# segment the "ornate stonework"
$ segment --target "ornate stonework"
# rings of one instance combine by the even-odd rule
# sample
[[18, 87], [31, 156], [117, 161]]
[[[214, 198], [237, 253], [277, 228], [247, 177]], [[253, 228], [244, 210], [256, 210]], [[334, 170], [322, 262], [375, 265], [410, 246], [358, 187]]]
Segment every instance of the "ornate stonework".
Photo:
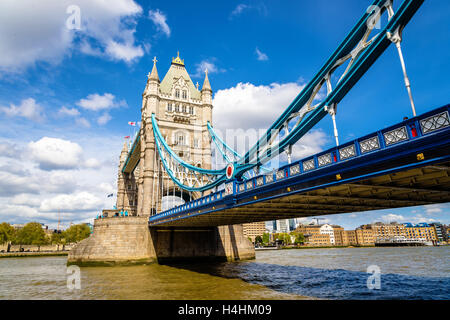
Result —
[[170, 67], [162, 81], [159, 80], [155, 57], [152, 71], [147, 76], [147, 83], [144, 91], [141, 112], [140, 149], [141, 154], [138, 166], [132, 174], [126, 174], [121, 171], [127, 155], [128, 150], [125, 145], [120, 157], [118, 177], [117, 209], [128, 211], [130, 215], [147, 216], [161, 210], [161, 200], [164, 195], [176, 195], [186, 200], [198, 198], [199, 194], [195, 193], [189, 194], [174, 185], [162, 168], [159, 157], [155, 149], [155, 143], [150, 115], [155, 114], [162, 134], [168, 144], [179, 157], [193, 165], [207, 169], [211, 169], [211, 143], [207, 128], [207, 122], [212, 122], [212, 91], [207, 72], [205, 69], [205, 79], [201, 91], [192, 81], [186, 69], [184, 62], [177, 54], [177, 58], [173, 58]]

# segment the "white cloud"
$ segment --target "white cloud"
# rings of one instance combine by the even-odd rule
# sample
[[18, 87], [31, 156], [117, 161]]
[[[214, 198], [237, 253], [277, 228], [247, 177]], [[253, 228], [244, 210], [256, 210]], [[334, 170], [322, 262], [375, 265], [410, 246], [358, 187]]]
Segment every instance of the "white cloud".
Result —
[[97, 119], [97, 123], [100, 125], [104, 125], [109, 122], [112, 118], [108, 113], [105, 113]]
[[[213, 101], [214, 108], [213, 121], [215, 131], [233, 148], [239, 152], [237, 153], [243, 154], [256, 142], [257, 138], [261, 138], [268, 128], [287, 107], [303, 88], [304, 86], [298, 83], [291, 83], [281, 84], [275, 83], [268, 85], [263, 85], [257, 86], [250, 83], [239, 83], [234, 87], [218, 91], [215, 95]], [[321, 130], [312, 130], [305, 135], [293, 146], [292, 160], [297, 160], [322, 151], [324, 146], [328, 143], [329, 139], [327, 135]], [[286, 156], [284, 152], [279, 160], [286, 161]], [[279, 164], [275, 158], [270, 166]]]
[[235, 16], [239, 15], [245, 10], [250, 8], [250, 6], [245, 4], [238, 4], [235, 8], [231, 13], [231, 16]]
[[13, 197], [13, 199], [12, 197], [10, 203], [16, 205], [23, 205], [31, 207], [39, 207], [41, 203], [41, 201], [39, 197], [35, 195], [33, 195], [22, 193], [23, 194], [18, 194]]
[[82, 148], [76, 143], [56, 138], [44, 137], [35, 142], [30, 142], [28, 146], [31, 158], [38, 163], [39, 167], [44, 170], [63, 169], [75, 168], [79, 166], [82, 158]]
[[144, 51], [141, 46], [137, 47], [129, 43], [119, 43], [115, 41], [111, 40], [107, 46], [106, 51], [110, 57], [114, 60], [122, 60], [129, 63], [144, 55]]
[[405, 217], [401, 215], [393, 214], [389, 214], [381, 216], [381, 219], [386, 222], [403, 222], [405, 221]]
[[[55, 227], [60, 216], [64, 227], [68, 227], [69, 222], [79, 223], [90, 221], [104, 208], [110, 208], [114, 205], [115, 197], [107, 198], [105, 195], [116, 192], [117, 167], [119, 154], [122, 146], [122, 137], [112, 136], [103, 137], [99, 136], [87, 136], [83, 132], [78, 132], [70, 138], [63, 141], [77, 145], [82, 149], [82, 154], [67, 152], [68, 157], [78, 159], [78, 165], [74, 161], [60, 162], [62, 147], [50, 152], [54, 157], [50, 163], [46, 157], [42, 158], [40, 153], [32, 153], [32, 149], [36, 148], [36, 143], [43, 139], [32, 140], [29, 144], [22, 141], [28, 139], [22, 136], [16, 140], [0, 140], [0, 148], [14, 149], [13, 157], [0, 155], [0, 221], [6, 221], [12, 223], [20, 223], [32, 221], [39, 221]], [[34, 148], [30, 149], [30, 143]]]
[[87, 98], [79, 100], [76, 105], [88, 110], [97, 111], [106, 109], [117, 108], [126, 105], [126, 101], [116, 101], [114, 94], [106, 93], [102, 95], [96, 94], [91, 94], [87, 96]]
[[255, 10], [260, 14], [265, 16], [268, 12], [266, 7], [265, 5], [261, 3], [256, 5], [252, 5], [246, 4], [241, 3], [236, 6], [230, 14], [229, 19], [231, 19], [240, 15], [245, 11], [254, 10]]
[[321, 130], [312, 130], [304, 136], [293, 146], [292, 151], [292, 159], [295, 160], [301, 159], [317, 153], [323, 150], [323, 147], [329, 142], [329, 137]]
[[205, 72], [206, 68], [208, 70], [208, 74], [219, 73], [225, 72], [227, 70], [218, 67], [214, 62], [215, 58], [210, 58], [212, 59], [207, 59], [203, 60], [195, 65], [195, 72], [192, 76], [193, 78], [204, 77]]
[[17, 159], [17, 155], [19, 154], [19, 148], [14, 144], [6, 141], [4, 142], [0, 142], [0, 157], [16, 157]]
[[97, 210], [101, 210], [103, 203], [98, 197], [87, 192], [78, 192], [80, 193], [70, 194], [71, 195], [64, 194], [56, 196], [52, 198], [43, 200], [40, 206], [39, 210], [44, 212], [59, 211], [66, 211], [71, 212], [82, 211]]
[[83, 165], [86, 168], [99, 168], [101, 165], [100, 161], [99, 161], [95, 158], [90, 158], [86, 160]]
[[[113, 1], [93, 0], [79, 0], [75, 2], [71, 0], [49, 0], [36, 2], [35, 0], [1, 0], [0, 5], [0, 70], [6, 72], [20, 72], [38, 62], [57, 64], [74, 49], [80, 49], [81, 52], [89, 54], [86, 43], [92, 48], [93, 44], [101, 54], [115, 60], [119, 59], [128, 61], [141, 56], [138, 50], [142, 47], [136, 44], [136, 40], [134, 35], [136, 20], [142, 13], [142, 9], [134, 0], [117, 0]], [[69, 6], [75, 4], [80, 8], [80, 17], [81, 27], [78, 31], [67, 28], [66, 21], [71, 18], [71, 13], [66, 12]], [[129, 49], [128, 54], [116, 55], [114, 50], [107, 50], [113, 40]]]
[[33, 98], [23, 99], [20, 105], [10, 104], [10, 107], [0, 107], [0, 111], [10, 117], [21, 117], [36, 121], [42, 121], [44, 118], [43, 107], [36, 103], [36, 102]]
[[214, 111], [213, 119], [215, 127], [225, 132], [226, 129], [259, 129], [268, 128], [293, 100], [303, 88], [304, 86], [297, 83], [287, 83], [283, 84], [273, 83], [269, 85], [256, 85], [249, 83], [239, 83], [234, 87], [217, 91], [213, 99]]
[[256, 48], [255, 52], [257, 56], [257, 60], [261, 61], [265, 61], [269, 60], [268, 56], [266, 56], [268, 55], [262, 52], [257, 48]]
[[436, 205], [430, 205], [423, 207], [425, 208], [425, 212], [426, 214], [431, 215], [436, 213], [440, 213], [444, 210], [442, 210], [442, 205], [438, 204], [434, 204]]
[[80, 112], [75, 108], [70, 108], [70, 109], [64, 106], [60, 108], [58, 112], [58, 115], [63, 116], [67, 116], [72, 117], [81, 115], [80, 114]]
[[165, 14], [158, 9], [154, 10], [150, 10], [149, 13], [149, 19], [154, 23], [156, 27], [159, 32], [163, 32], [169, 38], [171, 34], [171, 30], [167, 23], [167, 18]]
[[87, 128], [90, 128], [91, 127], [90, 122], [86, 119], [82, 117], [78, 118], [75, 121], [77, 125]]
[[388, 214], [386, 215], [381, 216], [381, 220], [387, 222], [394, 222], [405, 223], [407, 222], [415, 224], [426, 222], [424, 223], [430, 223], [439, 221], [440, 220], [432, 217], [428, 217], [421, 214], [417, 214], [413, 216], [406, 216], [395, 214]]

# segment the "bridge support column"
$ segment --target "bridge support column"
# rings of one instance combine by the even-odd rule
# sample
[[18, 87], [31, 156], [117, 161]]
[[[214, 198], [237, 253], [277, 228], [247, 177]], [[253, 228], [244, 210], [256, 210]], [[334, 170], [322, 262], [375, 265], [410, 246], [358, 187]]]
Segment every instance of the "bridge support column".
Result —
[[243, 230], [242, 225], [232, 225], [227, 226], [196, 228], [168, 228], [160, 227], [150, 228], [151, 235], [158, 262], [162, 264], [168, 263], [181, 262], [214, 261], [232, 261], [254, 259], [255, 253], [253, 245], [243, 234]]
[[68, 264], [91, 266], [98, 265], [121, 265], [136, 264], [211, 261], [231, 261], [253, 259], [255, 255], [253, 244], [243, 235], [242, 225], [198, 228], [168, 228], [148, 227], [148, 217], [114, 217], [95, 220], [93, 235], [77, 244], [69, 253]]
[[148, 217], [113, 217], [94, 220], [94, 232], [90, 237], [80, 242], [69, 252], [68, 259], [68, 264], [74, 264], [84, 266], [127, 264], [139, 264], [156, 262], [156, 257], [155, 252], [148, 228]]

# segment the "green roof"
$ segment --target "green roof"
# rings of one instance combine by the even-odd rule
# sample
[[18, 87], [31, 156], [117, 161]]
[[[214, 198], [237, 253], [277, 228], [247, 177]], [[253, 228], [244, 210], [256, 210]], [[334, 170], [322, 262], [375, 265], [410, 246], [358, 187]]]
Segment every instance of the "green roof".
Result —
[[172, 94], [172, 87], [174, 83], [181, 77], [186, 81], [190, 92], [191, 99], [201, 100], [201, 95], [200, 91], [196, 88], [191, 79], [184, 66], [177, 64], [172, 63], [171, 66], [160, 84], [160, 91], [165, 94]]

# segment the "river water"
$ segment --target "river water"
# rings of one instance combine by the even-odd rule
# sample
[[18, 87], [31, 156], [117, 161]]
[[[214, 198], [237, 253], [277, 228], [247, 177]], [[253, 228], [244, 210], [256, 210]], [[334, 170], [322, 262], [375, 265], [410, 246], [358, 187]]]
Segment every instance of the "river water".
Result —
[[[302, 249], [258, 251], [255, 260], [246, 262], [164, 266], [155, 264], [143, 266], [80, 268], [80, 289], [68, 290], [67, 279], [66, 257], [0, 258], [0, 299], [318, 299], [450, 299], [450, 246], [442, 247], [368, 248]], [[368, 266], [376, 266], [380, 272], [379, 277], [379, 289], [368, 289], [367, 280], [372, 274], [367, 273]]]

